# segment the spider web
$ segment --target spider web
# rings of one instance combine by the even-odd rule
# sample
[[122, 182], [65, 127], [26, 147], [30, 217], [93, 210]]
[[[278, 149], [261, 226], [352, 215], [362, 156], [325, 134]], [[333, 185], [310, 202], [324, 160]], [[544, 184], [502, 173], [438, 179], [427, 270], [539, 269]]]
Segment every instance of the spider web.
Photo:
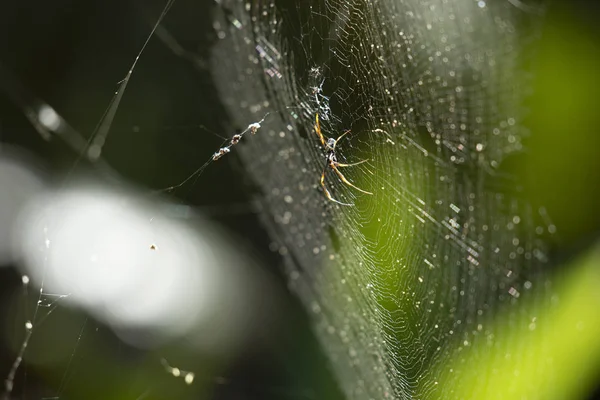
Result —
[[[238, 147], [223, 144], [240, 158], [250, 179], [255, 183], [263, 221], [282, 256], [289, 283], [310, 313], [320, 340], [347, 398], [455, 398], [454, 390], [463, 383], [454, 364], [466, 348], [494, 342], [496, 318], [502, 318], [514, 332], [529, 325], [551, 294], [544, 269], [546, 262], [544, 236], [554, 230], [542, 209], [533, 209], [520, 195], [518, 182], [509, 167], [510, 156], [523, 152], [523, 100], [527, 83], [523, 58], [540, 20], [533, 2], [442, 1], [337, 1], [302, 2], [266, 0], [251, 2], [216, 0], [213, 23], [218, 39], [208, 66], [239, 135], [251, 132]], [[336, 138], [347, 130], [352, 131], [336, 145], [336, 157], [342, 163], [368, 162], [341, 170], [356, 187], [374, 193], [366, 195], [341, 182], [325, 161], [325, 151], [313, 129], [318, 114], [325, 138]], [[124, 78], [93, 139], [79, 153], [83, 158], [98, 159], [120, 100], [136, 63]], [[63, 294], [40, 293], [41, 306], [53, 310]], [[325, 173], [325, 186], [335, 198], [352, 206], [342, 206], [327, 200], [318, 179]], [[22, 355], [32, 330], [28, 325]], [[472, 363], [486, 357], [477, 353]], [[169, 0], [161, 19], [173, 2]], [[210, 157], [198, 173], [212, 162]]]
[[[258, 187], [263, 219], [285, 260], [289, 283], [311, 313], [317, 334], [329, 356], [347, 398], [453, 398], [454, 388], [461, 386], [460, 375], [445, 362], [461, 358], [463, 349], [484, 342], [493, 343], [496, 332], [490, 322], [501, 316], [513, 330], [530, 324], [538, 308], [549, 296], [543, 271], [546, 259], [542, 236], [554, 227], [545, 221], [544, 209], [534, 210], [521, 197], [509, 165], [509, 156], [523, 152], [522, 103], [527, 85], [523, 58], [538, 21], [535, 5], [523, 2], [447, 1], [337, 1], [295, 2], [268, 0], [253, 2], [219, 1], [214, 24], [220, 40], [214, 49], [211, 66], [217, 85], [235, 123], [241, 128], [269, 113], [260, 132], [237, 149], [248, 174]], [[363, 194], [343, 183], [327, 167], [325, 185], [334, 198], [353, 206], [342, 206], [327, 200], [319, 183], [326, 154], [313, 128], [318, 113], [324, 136], [335, 138], [350, 128], [352, 133], [339, 142], [335, 152], [340, 162], [371, 161], [342, 170], [350, 182], [374, 195]]]

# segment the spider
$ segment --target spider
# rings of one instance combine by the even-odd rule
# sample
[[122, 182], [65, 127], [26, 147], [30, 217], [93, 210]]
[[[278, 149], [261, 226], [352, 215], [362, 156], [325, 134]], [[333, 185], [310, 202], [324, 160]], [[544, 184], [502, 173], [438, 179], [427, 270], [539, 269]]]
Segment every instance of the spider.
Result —
[[325, 185], [325, 176], [328, 165], [334, 171], [345, 184], [363, 193], [371, 195], [374, 194], [359, 188], [346, 179], [339, 169], [341, 167], [345, 167], [354, 166], [369, 161], [368, 159], [363, 160], [358, 162], [349, 164], [339, 163], [336, 156], [335, 150], [338, 143], [346, 134], [350, 133], [350, 129], [341, 134], [337, 139], [331, 138], [325, 138], [321, 131], [319, 120], [319, 114], [317, 113], [315, 117], [315, 122], [314, 129], [317, 134], [326, 153], [326, 163], [320, 178], [320, 183], [327, 198], [331, 201], [340, 204], [340, 205], [351, 206], [352, 204], [340, 202], [332, 197]]

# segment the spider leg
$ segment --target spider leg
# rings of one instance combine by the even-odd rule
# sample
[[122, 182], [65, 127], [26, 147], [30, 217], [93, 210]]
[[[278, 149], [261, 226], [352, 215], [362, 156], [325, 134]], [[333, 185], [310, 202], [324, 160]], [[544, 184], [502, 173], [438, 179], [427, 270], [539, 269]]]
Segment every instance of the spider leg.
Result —
[[368, 161], [370, 161], [370, 159], [366, 159], [358, 162], [348, 164], [335, 162], [335, 165], [338, 167], [346, 167], [358, 165]]
[[317, 134], [318, 135], [323, 146], [324, 147], [326, 147], [326, 142], [324, 137], [321, 131], [319, 120], [319, 114], [317, 113], [316, 112], [314, 129]]
[[330, 165], [332, 169], [333, 169], [343, 182], [357, 190], [363, 193], [371, 195], [374, 193], [372, 193], [359, 188], [346, 179], [342, 173], [339, 170], [336, 165], [337, 164], [332, 162], [328, 165]]
[[346, 135], [352, 131], [350, 130], [348, 130], [346, 131], [335, 140], [334, 148], [335, 150], [335, 144], [336, 146], [339, 141], [340, 140]]
[[320, 183], [323, 189], [326, 196], [330, 201], [346, 206], [352, 206], [352, 204], [346, 203], [341, 202], [333, 198], [328, 190], [325, 185], [325, 175], [327, 167], [327, 163], [324, 168], [321, 176]]

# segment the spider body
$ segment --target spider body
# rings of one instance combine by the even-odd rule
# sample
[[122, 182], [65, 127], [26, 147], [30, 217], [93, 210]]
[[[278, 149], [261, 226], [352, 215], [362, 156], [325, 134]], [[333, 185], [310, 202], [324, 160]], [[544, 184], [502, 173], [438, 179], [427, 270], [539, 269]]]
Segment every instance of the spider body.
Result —
[[368, 159], [349, 164], [339, 163], [336, 156], [336, 145], [346, 134], [350, 133], [350, 129], [346, 131], [336, 139], [332, 138], [325, 138], [321, 131], [318, 112], [315, 117], [315, 124], [314, 129], [318, 136], [325, 151], [326, 163], [320, 178], [320, 183], [326, 196], [331, 201], [343, 205], [351, 206], [352, 204], [340, 202], [332, 197], [331, 194], [325, 185], [325, 176], [328, 166], [332, 169], [345, 184], [363, 193], [372, 195], [372, 193], [359, 188], [350, 182], [341, 172], [338, 168], [353, 166], [369, 161]]
[[[327, 142], [326, 143], [327, 150], [331, 152], [332, 153], [334, 152], [336, 143], [336, 140], [332, 138], [328, 138]], [[336, 155], [334, 154], [333, 154], [334, 156]]]

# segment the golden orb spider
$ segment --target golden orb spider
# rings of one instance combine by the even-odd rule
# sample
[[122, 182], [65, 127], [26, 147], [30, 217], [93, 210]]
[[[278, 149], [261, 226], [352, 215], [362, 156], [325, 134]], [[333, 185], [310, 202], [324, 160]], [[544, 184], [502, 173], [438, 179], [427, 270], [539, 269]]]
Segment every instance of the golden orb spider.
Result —
[[319, 120], [319, 114], [317, 113], [315, 117], [315, 122], [314, 129], [317, 134], [326, 153], [326, 163], [320, 178], [320, 183], [327, 198], [331, 201], [340, 204], [340, 205], [351, 206], [352, 204], [340, 202], [332, 197], [325, 185], [325, 175], [328, 166], [339, 176], [339, 178], [347, 185], [363, 193], [371, 195], [374, 194], [359, 188], [346, 179], [345, 177], [338, 168], [353, 166], [369, 161], [368, 159], [363, 160], [358, 162], [349, 164], [339, 163], [336, 156], [335, 150], [338, 143], [346, 134], [350, 133], [350, 129], [346, 131], [336, 139], [332, 138], [325, 138], [321, 131]]

